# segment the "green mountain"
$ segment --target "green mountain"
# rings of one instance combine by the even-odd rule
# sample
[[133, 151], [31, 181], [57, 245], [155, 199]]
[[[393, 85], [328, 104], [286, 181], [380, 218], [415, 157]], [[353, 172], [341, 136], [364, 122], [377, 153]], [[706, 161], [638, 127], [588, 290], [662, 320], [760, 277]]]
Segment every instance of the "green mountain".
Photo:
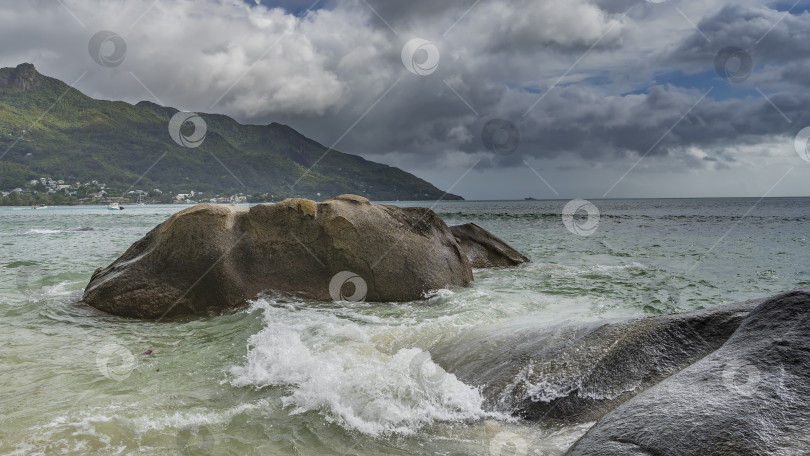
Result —
[[[400, 169], [369, 161], [357, 156], [333, 150], [324, 155], [327, 148], [285, 125], [274, 123], [267, 125], [242, 125], [228, 116], [216, 114], [200, 114], [207, 126], [207, 134], [199, 147], [189, 148], [177, 144], [169, 135], [169, 120], [178, 110], [146, 102], [133, 105], [119, 101], [96, 100], [85, 95], [61, 81], [38, 73], [32, 64], [25, 63], [13, 68], [0, 68], [0, 190], [8, 191], [18, 187], [24, 188], [31, 180], [46, 177], [63, 180], [67, 183], [97, 181], [106, 183], [108, 196], [120, 196], [130, 190], [159, 188], [166, 193], [204, 192], [206, 199], [209, 195], [242, 193], [270, 199], [292, 196], [322, 198], [344, 193], [360, 194], [374, 200], [419, 200], [460, 199]], [[180, 131], [187, 135], [194, 133], [193, 125], [185, 123]]]

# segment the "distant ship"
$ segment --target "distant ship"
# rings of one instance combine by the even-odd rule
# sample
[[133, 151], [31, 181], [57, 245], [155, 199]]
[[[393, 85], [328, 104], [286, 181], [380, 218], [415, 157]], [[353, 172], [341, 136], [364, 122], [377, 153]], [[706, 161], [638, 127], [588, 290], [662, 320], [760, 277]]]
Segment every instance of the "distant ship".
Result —
[[523, 199], [526, 201], [536, 201], [538, 200], [532, 197], [527, 197]]
[[37, 210], [42, 209], [47, 209], [48, 207], [48, 206], [40, 204], [36, 204], [38, 205], [33, 205], [32, 208], [33, 209]]
[[108, 205], [107, 209], [115, 211], [122, 210], [125, 208], [119, 205], [121, 204], [115, 202]]

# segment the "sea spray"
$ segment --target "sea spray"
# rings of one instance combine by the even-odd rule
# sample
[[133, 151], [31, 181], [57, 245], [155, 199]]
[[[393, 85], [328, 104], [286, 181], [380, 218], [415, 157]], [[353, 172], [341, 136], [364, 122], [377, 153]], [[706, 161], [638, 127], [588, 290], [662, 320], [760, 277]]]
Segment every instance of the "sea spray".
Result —
[[[272, 300], [260, 299], [253, 306], [263, 309], [266, 327], [249, 339], [246, 364], [231, 368], [232, 386], [247, 387], [285, 386], [290, 390], [282, 400], [292, 414], [318, 412], [327, 419], [348, 428], [372, 435], [396, 433], [410, 434], [435, 421], [464, 421], [501, 416], [483, 410], [483, 397], [478, 390], [461, 382], [451, 373], [446, 373], [433, 363], [428, 354], [417, 348], [402, 348], [392, 355], [380, 351], [371, 340], [369, 326], [310, 309], [296, 309], [274, 305]], [[426, 381], [421, 372], [430, 372], [430, 381]], [[416, 359], [419, 369], [414, 369]]]

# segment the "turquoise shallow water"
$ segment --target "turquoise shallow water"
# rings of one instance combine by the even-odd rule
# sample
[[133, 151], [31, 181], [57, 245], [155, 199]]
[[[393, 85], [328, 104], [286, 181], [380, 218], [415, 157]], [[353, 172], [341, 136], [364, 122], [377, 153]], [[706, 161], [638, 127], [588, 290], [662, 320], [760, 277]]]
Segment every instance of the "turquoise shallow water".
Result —
[[157, 323], [130, 321], [102, 314], [77, 302], [94, 269], [109, 264], [132, 243], [183, 206], [131, 207], [116, 213], [102, 207], [0, 208], [0, 453], [5, 454], [471, 454], [561, 454], [589, 425], [565, 427], [549, 423], [525, 424], [509, 419], [508, 410], [486, 410], [479, 391], [437, 368], [429, 351], [468, 329], [518, 318], [542, 324], [656, 314], [704, 308], [810, 285], [810, 198], [763, 199], [617, 200], [592, 201], [601, 213], [595, 231], [587, 237], [571, 232], [588, 225], [579, 215], [570, 231], [560, 218], [566, 201], [442, 202], [433, 207], [448, 224], [474, 222], [501, 237], [535, 261], [517, 269], [477, 271], [471, 288], [442, 290], [426, 302], [390, 304], [308, 302], [272, 294], [257, 299], [251, 307], [221, 316]]

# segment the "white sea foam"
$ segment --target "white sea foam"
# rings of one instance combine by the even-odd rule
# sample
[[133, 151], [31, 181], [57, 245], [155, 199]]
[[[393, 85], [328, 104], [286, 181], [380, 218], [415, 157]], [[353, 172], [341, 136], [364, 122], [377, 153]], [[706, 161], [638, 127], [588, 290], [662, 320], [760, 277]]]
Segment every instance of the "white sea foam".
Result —
[[63, 281], [51, 286], [46, 286], [42, 288], [42, 292], [44, 296], [53, 297], [66, 296], [74, 293], [74, 291], [67, 288], [77, 282]]
[[482, 409], [483, 398], [478, 390], [465, 384], [433, 363], [428, 354], [417, 348], [402, 348], [392, 354], [384, 352], [372, 342], [373, 332], [386, 330], [378, 326], [364, 325], [331, 314], [310, 309], [294, 309], [274, 305], [267, 300], [260, 300], [253, 306], [263, 309], [266, 327], [249, 339], [246, 365], [232, 367], [232, 385], [240, 387], [284, 386], [290, 389], [283, 403], [294, 414], [316, 411], [329, 420], [351, 429], [372, 435], [396, 433], [409, 434], [428, 424], [438, 421], [464, 421], [496, 416]]
[[63, 230], [40, 229], [30, 229], [30, 230], [25, 233], [28, 234], [54, 234], [63, 232]]
[[155, 416], [151, 415], [143, 415], [136, 418], [132, 419], [132, 427], [137, 433], [142, 434], [150, 430], [155, 430], [159, 431], [171, 428], [179, 429], [190, 428], [194, 428], [204, 426], [223, 426], [230, 422], [234, 417], [247, 411], [270, 406], [267, 400], [259, 400], [254, 402], [240, 404], [223, 410], [194, 412], [176, 412], [170, 415]]
[[633, 262], [627, 264], [615, 265], [609, 265], [597, 264], [590, 267], [590, 270], [595, 271], [602, 272], [619, 271], [631, 269], [645, 269], [648, 267], [638, 262], [633, 261]]
[[32, 229], [28, 230], [25, 234], [53, 234], [71, 232], [81, 232], [94, 231], [94, 229], [90, 227], [71, 227], [73, 228], [51, 229]]
[[[236, 416], [249, 410], [269, 407], [267, 400], [259, 400], [254, 402], [240, 404], [236, 406], [217, 410], [203, 409], [199, 411], [176, 412], [169, 414], [147, 411], [143, 404], [135, 403], [124, 405], [109, 405], [80, 412], [56, 416], [46, 423], [31, 427], [25, 440], [15, 444], [15, 450], [8, 454], [19, 455], [40, 455], [51, 454], [57, 447], [62, 453], [73, 454], [90, 454], [94, 453], [113, 454], [123, 454], [127, 447], [120, 445], [110, 433], [111, 429], [128, 429], [141, 438], [152, 431], [169, 431], [173, 434], [176, 430], [208, 428], [220, 430]], [[80, 438], [66, 439], [65, 434]]]

